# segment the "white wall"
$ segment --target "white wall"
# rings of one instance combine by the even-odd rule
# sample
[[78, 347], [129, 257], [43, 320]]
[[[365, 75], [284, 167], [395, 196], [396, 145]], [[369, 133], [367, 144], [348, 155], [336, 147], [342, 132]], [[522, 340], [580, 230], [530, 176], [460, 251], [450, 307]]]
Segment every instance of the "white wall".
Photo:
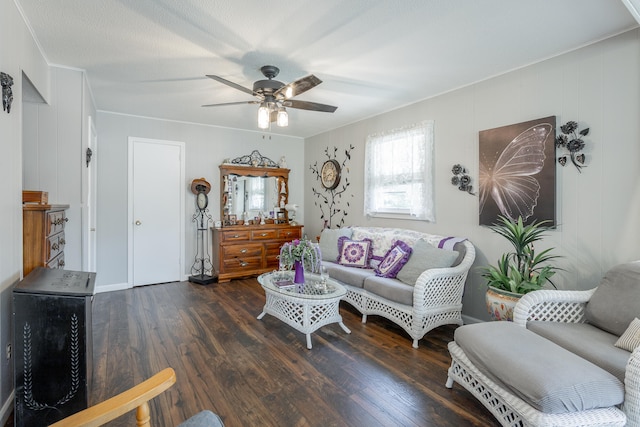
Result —
[[95, 117], [95, 110], [83, 71], [58, 67], [51, 67], [51, 98], [49, 104], [29, 102], [24, 102], [23, 135], [23, 189], [32, 190], [47, 191], [49, 203], [70, 205], [66, 213], [69, 220], [65, 226], [65, 268], [71, 270], [82, 270], [82, 259], [83, 255], [82, 236], [83, 182], [87, 172], [85, 158], [88, 136], [88, 115]]
[[[305, 140], [306, 184], [305, 199], [306, 231], [313, 236], [321, 230], [320, 214], [311, 195], [311, 187], [319, 188], [308, 166], [324, 160], [324, 148], [337, 146], [342, 153], [350, 144], [355, 145], [350, 163], [351, 205], [346, 225], [388, 226], [410, 228], [435, 234], [465, 236], [477, 247], [476, 266], [494, 263], [508, 247], [505, 241], [478, 224], [478, 197], [461, 192], [450, 184], [452, 165], [459, 163], [469, 169], [476, 187], [478, 180], [478, 131], [553, 115], [559, 125], [573, 119], [592, 130], [586, 139], [587, 166], [580, 175], [573, 166], [557, 167], [557, 210], [558, 226], [544, 242], [564, 257], [559, 263], [566, 271], [557, 275], [558, 288], [585, 289], [595, 286], [605, 271], [615, 264], [640, 259], [640, 119], [640, 30], [636, 29], [621, 35], [558, 57], [329, 132]], [[400, 220], [366, 219], [363, 214], [363, 183], [364, 143], [367, 135], [424, 120], [435, 119], [435, 171], [436, 223]], [[467, 281], [463, 313], [477, 319], [489, 319], [484, 304], [484, 285], [475, 267]]]
[[22, 269], [22, 204], [21, 200], [22, 182], [22, 77], [24, 73], [38, 89], [46, 100], [49, 96], [49, 70], [44, 58], [38, 49], [13, 1], [9, 0], [0, 0], [0, 41], [0, 71], [7, 73], [13, 77], [14, 83], [12, 88], [14, 99], [10, 115], [0, 109], [0, 145], [2, 152], [0, 156], [0, 209], [0, 271], [0, 421], [3, 426], [13, 407], [12, 393], [13, 389], [13, 360], [6, 360], [5, 351], [7, 343], [11, 342], [11, 290], [20, 278]]
[[[214, 220], [220, 220], [219, 187], [220, 183], [218, 166], [227, 158], [235, 158], [258, 150], [263, 155], [277, 162], [284, 154], [290, 169], [290, 201], [302, 205], [304, 186], [304, 143], [303, 139], [265, 133], [253, 132], [130, 116], [98, 111], [98, 175], [97, 238], [98, 243], [97, 262], [97, 291], [122, 287], [127, 281], [127, 212], [127, 159], [128, 136], [184, 142], [186, 147], [186, 177], [185, 188], [189, 188], [193, 179], [203, 177], [211, 184], [209, 210]], [[195, 254], [195, 227], [190, 218], [195, 210], [195, 197], [188, 189], [185, 204], [185, 234], [186, 238], [185, 277], [189, 275]], [[304, 211], [298, 218], [304, 219]]]

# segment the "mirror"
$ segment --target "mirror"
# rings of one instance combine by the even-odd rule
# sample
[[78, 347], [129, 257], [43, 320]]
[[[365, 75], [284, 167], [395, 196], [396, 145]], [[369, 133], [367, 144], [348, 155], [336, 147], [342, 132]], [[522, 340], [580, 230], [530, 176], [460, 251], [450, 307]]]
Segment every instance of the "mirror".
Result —
[[263, 214], [273, 218], [275, 213], [274, 208], [278, 206], [278, 196], [277, 179], [274, 177], [256, 177], [248, 176], [228, 175], [230, 182], [230, 198], [233, 202], [230, 206], [230, 213], [235, 214], [238, 219], [244, 219], [243, 215], [245, 211], [250, 219], [254, 219]]
[[221, 198], [220, 202], [222, 225], [229, 226], [245, 224], [244, 220], [249, 219], [249, 224], [258, 224], [262, 221], [272, 224], [288, 223], [288, 216], [284, 207], [288, 202], [288, 179], [289, 169], [263, 166], [248, 166], [227, 163], [220, 165]]

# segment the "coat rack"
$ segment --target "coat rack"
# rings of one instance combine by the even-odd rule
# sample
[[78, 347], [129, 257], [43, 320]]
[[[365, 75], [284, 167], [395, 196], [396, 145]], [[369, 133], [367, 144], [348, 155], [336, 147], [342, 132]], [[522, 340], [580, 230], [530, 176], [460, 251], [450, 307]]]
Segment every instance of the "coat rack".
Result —
[[208, 240], [208, 233], [212, 219], [211, 215], [208, 212], [208, 196], [211, 186], [203, 177], [192, 181], [191, 190], [196, 196], [196, 211], [191, 219], [196, 225], [196, 252], [194, 262], [191, 268], [192, 275], [187, 279], [191, 282], [205, 285], [214, 282], [216, 278], [212, 274], [213, 268], [208, 248], [210, 247]]

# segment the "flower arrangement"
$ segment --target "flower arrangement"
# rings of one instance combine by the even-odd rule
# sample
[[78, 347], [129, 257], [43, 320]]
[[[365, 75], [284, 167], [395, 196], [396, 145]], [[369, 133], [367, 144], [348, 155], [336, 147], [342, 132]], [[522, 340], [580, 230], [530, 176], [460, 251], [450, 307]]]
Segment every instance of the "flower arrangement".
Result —
[[281, 249], [279, 257], [280, 261], [280, 266], [289, 269], [293, 269], [295, 262], [302, 262], [304, 266], [305, 270], [316, 272], [320, 271], [321, 255], [319, 245], [314, 244], [306, 238], [302, 239], [296, 239], [291, 242], [284, 243]]
[[[569, 153], [570, 159], [580, 173], [583, 166], [584, 168], [585, 157], [584, 153], [579, 152], [585, 147], [585, 143], [582, 137], [587, 136], [589, 132], [589, 128], [586, 128], [578, 132], [579, 136], [576, 133], [578, 127], [578, 123], [574, 121], [568, 121], [565, 125], [560, 126], [561, 134], [556, 137], [556, 147], [566, 149]], [[566, 155], [558, 157], [558, 161], [563, 167], [566, 163]]]

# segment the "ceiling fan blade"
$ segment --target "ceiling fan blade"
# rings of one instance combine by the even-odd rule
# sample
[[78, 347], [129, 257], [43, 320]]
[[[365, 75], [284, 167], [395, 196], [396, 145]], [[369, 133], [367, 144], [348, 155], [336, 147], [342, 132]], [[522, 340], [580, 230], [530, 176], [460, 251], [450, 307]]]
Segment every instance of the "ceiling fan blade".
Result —
[[261, 102], [257, 101], [243, 101], [241, 102], [236, 102], [224, 103], [212, 104], [202, 105], [202, 107], [206, 107], [225, 106], [233, 105], [250, 104], [258, 104]]
[[276, 97], [281, 96], [285, 98], [283, 99], [288, 99], [295, 96], [305, 92], [322, 83], [322, 80], [313, 75], [309, 75], [288, 84], [277, 90], [274, 94]]
[[282, 104], [284, 107], [315, 111], [328, 112], [332, 113], [339, 107], [329, 105], [312, 102], [303, 101], [297, 100], [287, 100], [282, 102]]
[[218, 76], [212, 75], [205, 75], [208, 77], [212, 79], [227, 85], [231, 87], [241, 91], [255, 96], [256, 94], [253, 90], [237, 84]]

